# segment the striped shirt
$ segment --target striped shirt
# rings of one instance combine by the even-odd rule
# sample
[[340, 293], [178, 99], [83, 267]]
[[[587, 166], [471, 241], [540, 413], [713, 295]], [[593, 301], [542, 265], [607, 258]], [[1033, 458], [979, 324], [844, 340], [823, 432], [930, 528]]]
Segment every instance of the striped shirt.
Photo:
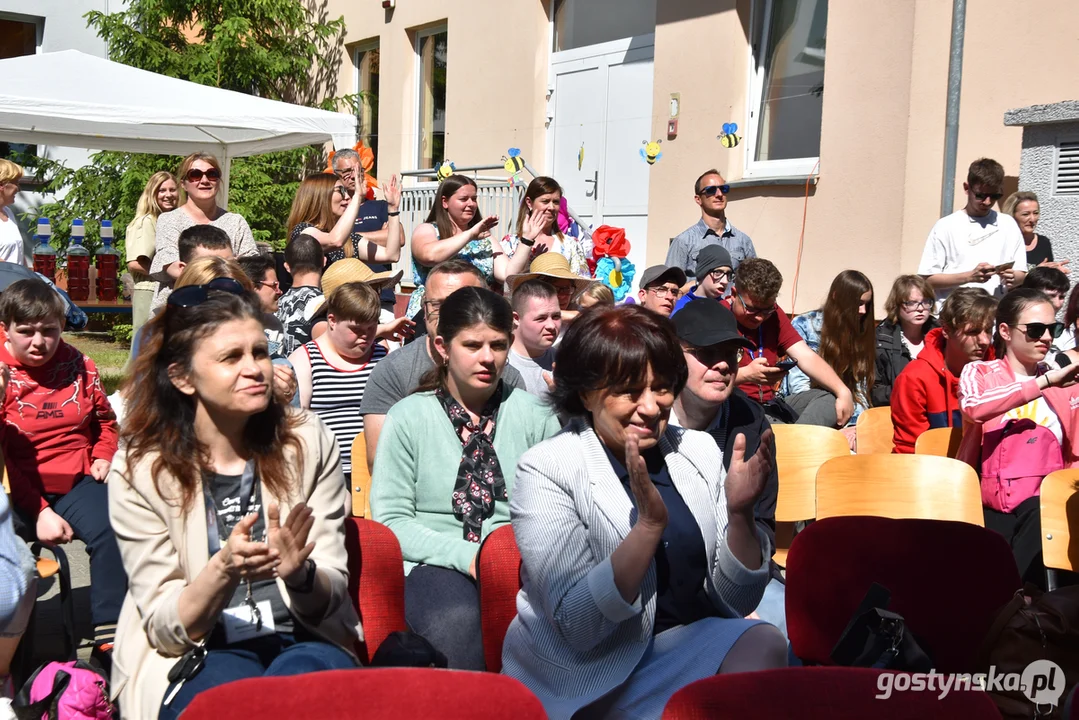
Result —
[[312, 379], [312, 392], [310, 407], [334, 433], [337, 439], [341, 458], [342, 472], [348, 477], [351, 473], [351, 450], [353, 441], [364, 428], [363, 417], [360, 413], [360, 406], [368, 379], [378, 362], [387, 356], [387, 351], [381, 344], [375, 346], [367, 363], [355, 370], [343, 370], [332, 365], [323, 355], [316, 342], [312, 341], [304, 345], [310, 360]]

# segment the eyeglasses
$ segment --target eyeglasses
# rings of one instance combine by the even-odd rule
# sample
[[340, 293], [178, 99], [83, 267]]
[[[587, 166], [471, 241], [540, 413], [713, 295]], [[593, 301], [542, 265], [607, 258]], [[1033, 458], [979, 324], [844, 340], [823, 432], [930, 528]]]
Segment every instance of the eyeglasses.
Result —
[[336, 174], [343, 179], [348, 179], [355, 175], [355, 168], [350, 168], [348, 169], [339, 171], [338, 170]]
[[425, 313], [427, 317], [434, 317], [438, 315], [443, 301], [424, 300]]
[[1047, 330], [1053, 339], [1059, 338], [1062, 334], [1065, 328], [1064, 323], [1056, 322], [1048, 324], [1044, 323], [1033, 322], [1022, 325], [1014, 325], [1010, 326], [1025, 332], [1024, 333], [1029, 340], [1034, 341], [1042, 339]]
[[994, 203], [998, 201], [1003, 197], [1003, 193], [984, 193], [974, 192], [973, 194], [975, 198], [979, 201], [983, 202], [987, 199], [991, 199]]
[[647, 291], [654, 293], [656, 297], [660, 298], [673, 297], [677, 297], [680, 293], [679, 289], [673, 289], [666, 286], [654, 286], [647, 288]]
[[721, 282], [725, 280], [729, 280], [732, 275], [732, 271], [728, 270], [718, 270], [718, 269], [710, 272], [709, 274], [713, 282]]
[[717, 192], [721, 193], [723, 195], [727, 195], [730, 191], [730, 184], [723, 184], [721, 185], [712, 185], [702, 188], [698, 195], [706, 197], [711, 197], [715, 196]]
[[257, 281], [260, 286], [273, 288], [276, 292], [280, 292], [280, 283], [277, 281], [271, 283], [263, 281]]
[[333, 189], [334, 191], [343, 197], [347, 198], [351, 197], [354, 193], [353, 191], [343, 186], [339, 185], [335, 185]]
[[741, 346], [732, 350], [729, 346], [719, 345], [705, 347], [683, 347], [684, 352], [695, 357], [703, 365], [710, 368], [715, 366], [722, 362], [726, 362], [732, 367], [740, 363], [745, 351]]
[[747, 314], [765, 317], [771, 316], [776, 310], [775, 304], [767, 308], [759, 308], [748, 305], [740, 295], [738, 295], [738, 299]]
[[175, 290], [168, 296], [167, 305], [171, 307], [189, 308], [201, 305], [209, 299], [211, 291], [225, 292], [239, 296], [243, 295], [245, 291], [242, 285], [232, 278], [222, 277], [215, 279], [204, 285], [198, 285], [186, 286]]
[[933, 306], [933, 302], [928, 300], [923, 300], [919, 301], [903, 301], [901, 305], [903, 309], [908, 311], [923, 310], [931, 308]]
[[573, 293], [576, 287], [571, 283], [565, 284], [558, 283], [560, 284], [555, 284], [556, 293], [559, 295], [569, 295]]
[[195, 168], [188, 171], [185, 177], [185, 181], [196, 183], [201, 181], [204, 177], [211, 182], [217, 182], [221, 179], [222, 175], [221, 171], [215, 168], [211, 168], [205, 171]]

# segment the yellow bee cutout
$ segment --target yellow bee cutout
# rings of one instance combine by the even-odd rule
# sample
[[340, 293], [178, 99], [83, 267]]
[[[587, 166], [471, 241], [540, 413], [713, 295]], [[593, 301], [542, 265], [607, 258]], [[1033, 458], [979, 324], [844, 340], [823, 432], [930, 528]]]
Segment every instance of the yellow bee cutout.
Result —
[[717, 136], [723, 146], [728, 149], [736, 147], [739, 143], [741, 138], [736, 134], [738, 127], [736, 123], [725, 123], [722, 128], [723, 132], [721, 135]]
[[504, 169], [509, 173], [515, 175], [519, 173], [524, 168], [524, 161], [520, 154], [521, 151], [517, 148], [509, 148], [508, 153], [508, 157], [503, 155]]
[[651, 142], [647, 141], [643, 141], [644, 147], [640, 149], [640, 155], [649, 165], [653, 165], [662, 158], [661, 146], [661, 140]]
[[437, 178], [440, 182], [444, 180], [454, 173], [456, 170], [455, 164], [447, 159], [437, 168]]

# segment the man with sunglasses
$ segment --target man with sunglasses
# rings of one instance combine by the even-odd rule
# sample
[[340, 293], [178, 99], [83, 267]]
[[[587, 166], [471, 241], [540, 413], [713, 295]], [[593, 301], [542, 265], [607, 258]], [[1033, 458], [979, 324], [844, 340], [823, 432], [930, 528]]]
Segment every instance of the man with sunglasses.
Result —
[[[735, 317], [726, 306], [711, 299], [697, 298], [687, 303], [671, 320], [680, 341], [688, 369], [686, 386], [674, 401], [670, 417], [671, 425], [706, 432], [714, 439], [722, 454], [725, 470], [730, 468], [735, 437], [740, 434], [746, 438], [746, 457], [756, 453], [761, 436], [772, 427], [761, 406], [735, 387], [739, 360], [755, 346], [739, 332]], [[770, 536], [773, 553], [775, 545], [775, 512], [779, 485], [773, 446], [773, 464], [766, 486], [754, 509], [755, 520], [760, 532]], [[773, 565], [773, 578], [755, 612], [758, 617], [777, 626], [785, 635], [784, 586], [778, 578], [778, 569]]]
[[717, 245], [708, 245], [702, 249], [698, 255], [695, 276], [698, 282], [677, 301], [672, 312], [672, 317], [693, 300], [700, 298], [722, 300], [733, 276], [731, 255], [724, 247]]
[[[694, 198], [701, 211], [701, 220], [674, 238], [670, 246], [665, 262], [666, 266], [682, 268], [687, 274], [695, 272], [699, 254], [704, 247], [715, 245], [725, 248], [729, 253], [732, 261], [731, 268], [735, 272], [742, 260], [758, 257], [750, 237], [733, 226], [727, 218], [726, 211], [730, 187], [717, 169], [709, 169], [697, 179], [694, 186]], [[730, 293], [729, 285], [723, 296], [727, 297]]]
[[[776, 303], [783, 279], [775, 265], [766, 259], [754, 258], [742, 262], [735, 274], [735, 290], [729, 299], [724, 302], [734, 314], [740, 334], [753, 344], [753, 350], [744, 353], [736, 379], [740, 389], [763, 406], [765, 413], [772, 422], [811, 424], [832, 427], [845, 427], [853, 412], [853, 395], [831, 367], [813, 350], [793, 327], [787, 315]], [[777, 398], [774, 387], [791, 368], [777, 366], [780, 357], [786, 355], [812, 380], [813, 388], [783, 399]]]
[[[349, 148], [335, 151], [332, 163], [334, 172], [341, 178], [341, 182], [350, 194], [360, 193], [360, 207], [354, 225], [353, 231], [362, 235], [367, 240], [381, 246], [385, 246], [388, 235], [387, 227], [389, 216], [388, 204], [382, 200], [366, 200], [367, 185], [365, 172], [358, 154]], [[383, 309], [394, 313], [396, 297], [393, 286], [383, 288], [380, 292], [380, 302]], [[375, 273], [392, 271], [390, 264], [366, 262]]]
[[964, 208], [938, 220], [929, 234], [917, 272], [926, 278], [936, 292], [938, 313], [951, 291], [960, 286], [977, 286], [998, 297], [1022, 283], [1027, 267], [1025, 244], [1020, 228], [1011, 216], [994, 210], [993, 206], [1003, 195], [1004, 168], [990, 158], [981, 158], [971, 164], [963, 187], [968, 198]]

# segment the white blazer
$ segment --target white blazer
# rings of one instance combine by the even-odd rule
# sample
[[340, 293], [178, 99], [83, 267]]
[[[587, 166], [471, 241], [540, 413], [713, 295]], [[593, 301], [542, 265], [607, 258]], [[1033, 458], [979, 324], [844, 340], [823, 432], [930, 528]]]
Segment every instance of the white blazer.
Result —
[[[517, 617], [512, 621], [503, 645], [503, 672], [520, 680], [541, 699], [550, 718], [567, 718], [626, 681], [640, 661], [653, 635], [657, 580], [654, 560], [648, 569], [635, 602], [626, 604], [615, 585], [610, 556], [630, 531], [636, 513], [595, 432], [584, 420], [574, 419], [560, 434], [535, 446], [519, 459], [510, 505], [512, 524], [522, 557], [522, 588], [517, 597]], [[727, 518], [722, 457], [714, 440], [706, 433], [669, 426], [659, 442], [673, 483], [701, 528], [710, 572], [704, 587], [719, 617], [742, 618], [758, 605], [769, 579], [770, 542], [766, 534], [757, 532], [761, 543], [761, 568], [750, 572], [734, 556], [726, 543]]]

